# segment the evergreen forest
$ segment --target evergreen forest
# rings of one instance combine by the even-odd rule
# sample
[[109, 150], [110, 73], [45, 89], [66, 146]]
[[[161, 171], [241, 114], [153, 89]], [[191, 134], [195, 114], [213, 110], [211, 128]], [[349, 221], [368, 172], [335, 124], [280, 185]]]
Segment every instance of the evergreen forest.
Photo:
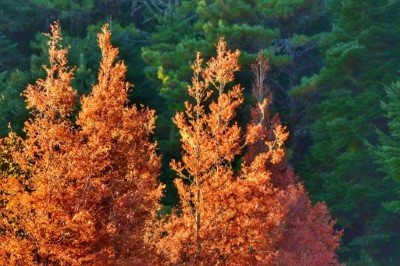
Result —
[[400, 0], [29, 0], [0, 0], [0, 265], [281, 265], [285, 266], [334, 265], [400, 265]]

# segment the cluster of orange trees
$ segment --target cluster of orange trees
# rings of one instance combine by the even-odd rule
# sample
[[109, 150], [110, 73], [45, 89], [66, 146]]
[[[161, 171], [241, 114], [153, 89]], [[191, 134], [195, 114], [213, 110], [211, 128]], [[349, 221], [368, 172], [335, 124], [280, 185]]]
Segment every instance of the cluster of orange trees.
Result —
[[242, 87], [232, 84], [235, 72], [239, 69], [238, 60], [239, 52], [229, 52], [223, 39], [216, 45], [217, 55], [205, 63], [199, 52], [192, 66], [193, 72], [192, 85], [187, 89], [193, 101], [185, 103], [185, 111], [177, 113], [173, 120], [181, 133], [182, 161], [171, 161], [171, 167], [177, 174], [175, 181], [181, 203], [168, 214], [158, 213], [163, 188], [157, 179], [161, 163], [156, 144], [150, 138], [154, 129], [155, 113], [146, 107], [129, 104], [127, 98], [131, 85], [125, 80], [126, 66], [122, 61], [117, 61], [118, 50], [110, 44], [111, 33], [106, 25], [97, 37], [102, 55], [97, 84], [93, 85], [92, 92], [78, 100], [77, 92], [70, 86], [75, 74], [67, 62], [68, 49], [61, 47], [61, 34], [58, 24], [53, 24], [49, 40], [49, 65], [44, 67], [47, 76], [27, 88], [24, 93], [32, 118], [25, 123], [26, 137], [22, 138], [12, 132], [0, 142], [0, 265], [283, 265], [338, 265], [336, 254], [341, 233], [334, 229], [334, 223], [324, 203], [312, 204], [303, 186], [287, 163], [283, 146], [289, 134], [277, 115], [272, 117], [268, 110], [272, 97], [265, 83], [269, 62], [260, 56], [254, 66], [253, 90], [257, 105], [251, 110], [251, 119], [246, 129], [241, 129], [235, 120], [236, 111], [242, 103]]

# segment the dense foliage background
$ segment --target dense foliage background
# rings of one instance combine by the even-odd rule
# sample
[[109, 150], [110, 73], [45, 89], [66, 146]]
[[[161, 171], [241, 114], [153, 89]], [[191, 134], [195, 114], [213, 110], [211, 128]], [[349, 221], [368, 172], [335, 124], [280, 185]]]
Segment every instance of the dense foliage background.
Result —
[[24, 121], [29, 117], [24, 100], [20, 95], [26, 86], [45, 74], [39, 65], [45, 64], [48, 56], [46, 40], [40, 32], [48, 32], [52, 21], [59, 20], [63, 30], [63, 41], [71, 47], [69, 58], [70, 66], [76, 66], [76, 77], [73, 84], [80, 94], [87, 94], [91, 84], [95, 83], [100, 56], [96, 36], [103, 24], [109, 22], [112, 33], [112, 41], [120, 50], [120, 58], [125, 60], [128, 68], [127, 79], [136, 85], [129, 97], [135, 103], [142, 103], [157, 111], [156, 136], [163, 162], [161, 180], [168, 185], [163, 202], [165, 206], [174, 206], [178, 198], [172, 180], [176, 176], [169, 168], [169, 162], [180, 157], [178, 130], [171, 120], [177, 110], [182, 110], [192, 72], [190, 68], [197, 50], [203, 51], [204, 57], [209, 58], [218, 39], [224, 36], [230, 49], [240, 49], [242, 53], [239, 59], [242, 69], [235, 76], [244, 87], [244, 105], [239, 111], [239, 122], [243, 125], [249, 121], [249, 110], [252, 102], [250, 66], [260, 51], [269, 58], [271, 68], [267, 81], [274, 95], [271, 111], [281, 113], [282, 123], [288, 126], [291, 133], [288, 145], [290, 163], [301, 176], [312, 199], [326, 202], [332, 215], [337, 221], [337, 227], [345, 229], [338, 258], [350, 265], [395, 265], [400, 259], [400, 190], [399, 120], [399, 103], [400, 93], [398, 79], [400, 48], [399, 22], [400, 0], [269, 0], [237, 1], [121, 0], [31, 0], [1, 0], [0, 5], [0, 137], [8, 135], [8, 122], [14, 131], [21, 135]]

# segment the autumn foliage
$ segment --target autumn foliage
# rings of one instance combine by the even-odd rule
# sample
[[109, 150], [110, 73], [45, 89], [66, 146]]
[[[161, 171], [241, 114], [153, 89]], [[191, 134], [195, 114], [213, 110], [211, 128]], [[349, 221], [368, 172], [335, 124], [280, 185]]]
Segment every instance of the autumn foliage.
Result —
[[283, 197], [280, 201], [285, 207], [286, 214], [281, 227], [280, 237], [276, 245], [278, 252], [275, 264], [282, 265], [327, 265], [338, 264], [335, 252], [339, 247], [339, 240], [342, 232], [334, 230], [334, 223], [324, 203], [312, 204], [303, 185], [298, 179], [293, 170], [287, 163], [283, 146], [289, 135], [286, 128], [282, 126], [279, 115], [271, 116], [269, 112], [269, 106], [272, 101], [272, 94], [266, 84], [267, 73], [269, 68], [267, 60], [260, 54], [255, 65], [251, 65], [254, 74], [253, 87], [253, 94], [256, 100], [257, 106], [250, 111], [252, 119], [248, 125], [246, 137], [247, 149], [244, 158], [245, 165], [249, 165], [261, 154], [266, 154], [268, 158], [266, 163], [270, 176], [271, 182], [275, 188], [283, 191]]
[[[174, 265], [325, 265], [338, 264], [335, 252], [339, 245], [340, 234], [333, 229], [333, 222], [324, 204], [312, 205], [302, 185], [295, 176], [291, 168], [287, 166], [283, 145], [288, 136], [286, 128], [281, 125], [278, 116], [271, 118], [268, 109], [272, 98], [265, 85], [266, 74], [268, 66], [265, 59], [260, 58], [254, 67], [255, 77], [253, 87], [258, 106], [252, 110], [252, 119], [247, 128], [247, 132], [244, 137], [235, 119], [235, 112], [242, 102], [242, 90], [238, 84], [229, 89], [235, 73], [239, 68], [238, 63], [239, 52], [227, 51], [225, 41], [221, 40], [216, 47], [218, 55], [204, 64], [199, 52], [192, 67], [194, 74], [188, 92], [194, 101], [185, 103], [186, 111], [177, 113], [174, 120], [180, 131], [183, 151], [182, 161], [170, 163], [179, 176], [175, 181], [180, 197], [180, 204], [173, 213], [156, 222], [149, 234], [149, 241], [154, 243], [159, 256], [159, 264]], [[245, 153], [240, 169], [232, 167], [238, 160], [245, 148]]]
[[99, 265], [144, 265], [151, 256], [142, 241], [145, 225], [155, 214], [161, 194], [161, 188], [156, 179], [160, 165], [159, 157], [155, 154], [156, 145], [148, 139], [154, 128], [154, 112], [142, 107], [128, 106], [127, 96], [130, 86], [125, 80], [126, 67], [123, 62], [115, 62], [119, 51], [110, 45], [110, 32], [106, 25], [97, 38], [102, 54], [97, 84], [93, 86], [91, 94], [82, 98], [81, 107], [75, 123], [71, 118], [76, 105], [77, 95], [71, 84], [74, 71], [67, 66], [68, 50], [60, 46], [61, 36], [58, 24], [53, 24], [49, 44], [49, 67], [45, 66], [46, 78], [28, 87], [24, 93], [32, 118], [25, 124], [26, 140], [22, 140], [12, 134], [2, 142], [2, 169], [1, 176], [0, 265], [80, 265], [84, 264]]
[[232, 85], [235, 71], [239, 70], [238, 60], [239, 52], [228, 51], [222, 38], [216, 47], [217, 55], [205, 63], [199, 52], [192, 66], [194, 75], [188, 91], [193, 100], [185, 103], [185, 111], [177, 113], [173, 120], [180, 132], [183, 152], [181, 161], [171, 161], [171, 168], [178, 174], [175, 182], [181, 202], [170, 214], [157, 213], [163, 188], [157, 180], [161, 161], [156, 152], [156, 144], [150, 141], [155, 121], [154, 112], [142, 106], [129, 105], [127, 98], [131, 86], [125, 79], [127, 68], [123, 62], [116, 60], [119, 51], [110, 44], [111, 34], [107, 25], [97, 37], [102, 56], [97, 84], [93, 85], [92, 92], [78, 100], [78, 95], [71, 85], [74, 75], [74, 69], [69, 68], [67, 60], [68, 50], [60, 45], [61, 37], [59, 25], [53, 23], [49, 43], [49, 66], [44, 66], [46, 77], [29, 86], [23, 94], [33, 117], [25, 124], [26, 138], [22, 139], [11, 131], [8, 137], [0, 140], [0, 265], [334, 265], [338, 264], [335, 252], [339, 245], [340, 232], [334, 230], [334, 224], [324, 203], [312, 204], [303, 186], [286, 162], [284, 144], [289, 134], [277, 115], [272, 117], [268, 110], [273, 97], [265, 83], [269, 63], [260, 56], [253, 68], [254, 76], [253, 91], [257, 104], [251, 111], [251, 119], [244, 134], [235, 119], [237, 110], [243, 102], [241, 85]]

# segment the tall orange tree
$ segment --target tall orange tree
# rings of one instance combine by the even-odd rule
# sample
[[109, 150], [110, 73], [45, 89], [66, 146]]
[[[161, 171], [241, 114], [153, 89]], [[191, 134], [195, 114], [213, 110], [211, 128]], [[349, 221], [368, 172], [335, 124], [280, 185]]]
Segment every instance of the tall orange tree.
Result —
[[[49, 67], [45, 66], [46, 78], [38, 80], [35, 85], [28, 86], [24, 93], [27, 100], [27, 105], [34, 117], [25, 123], [25, 130], [27, 138], [23, 143], [21, 148], [12, 153], [12, 159], [21, 170], [16, 176], [6, 172], [2, 172], [1, 186], [4, 205], [1, 210], [3, 218], [0, 222], [3, 232], [0, 251], [2, 264], [17, 264], [48, 263], [53, 262], [54, 257], [68, 256], [69, 248], [61, 248], [65, 242], [64, 233], [73, 234], [71, 230], [60, 230], [60, 227], [67, 227], [69, 220], [60, 203], [63, 196], [59, 191], [65, 184], [63, 176], [65, 171], [63, 155], [70, 152], [73, 142], [72, 124], [68, 118], [72, 113], [76, 99], [76, 93], [70, 85], [74, 72], [67, 67], [67, 57], [68, 50], [60, 47], [61, 36], [58, 26], [54, 24], [49, 43]], [[59, 252], [52, 248], [58, 244]], [[69, 261], [63, 258], [59, 260]]]
[[334, 223], [324, 203], [312, 204], [303, 185], [287, 162], [283, 146], [289, 134], [282, 125], [278, 114], [272, 116], [269, 111], [269, 107], [272, 102], [273, 96], [266, 83], [267, 75], [269, 68], [267, 59], [259, 54], [256, 64], [252, 65], [252, 70], [254, 74], [253, 87], [253, 94], [256, 100], [257, 106], [251, 110], [251, 120], [247, 128], [247, 149], [243, 159], [246, 165], [251, 164], [259, 154], [268, 154], [267, 167], [271, 175], [271, 181], [274, 188], [281, 190], [284, 194], [281, 200], [287, 210], [287, 212], [281, 227], [281, 236], [276, 245], [278, 252], [276, 263], [280, 265], [324, 265], [338, 264], [337, 257], [335, 252], [339, 247], [341, 232], [334, 229]]
[[[146, 223], [153, 219], [161, 194], [161, 188], [156, 179], [161, 162], [155, 152], [156, 146], [149, 138], [154, 126], [154, 112], [142, 107], [128, 106], [127, 95], [131, 85], [125, 81], [126, 67], [123, 62], [115, 62], [119, 51], [110, 44], [111, 33], [106, 25], [99, 36], [99, 45], [102, 52], [98, 82], [93, 88], [92, 93], [81, 101], [81, 109], [77, 116], [76, 123], [71, 120], [77, 98], [76, 92], [71, 86], [74, 71], [67, 66], [68, 50], [60, 46], [61, 36], [59, 25], [54, 23], [49, 39], [49, 67], [45, 66], [46, 78], [27, 88], [24, 94], [33, 117], [25, 124], [26, 138], [20, 146], [8, 145], [5, 153], [18, 170], [17, 175], [11, 171], [1, 171], [1, 218], [0, 264], [14, 265], [47, 264], [71, 265], [92, 264], [110, 265], [114, 264], [141, 265], [150, 261], [152, 257], [142, 240]], [[2, 143], [11, 143], [12, 138], [8, 138]]]
[[[277, 123], [277, 118], [273, 119], [273, 124], [265, 128], [265, 121], [269, 121], [268, 102], [262, 94], [258, 109], [253, 110], [253, 120], [249, 125], [245, 137], [234, 119], [236, 110], [242, 102], [241, 87], [236, 85], [229, 89], [231, 83], [234, 79], [234, 72], [238, 70], [238, 52], [227, 51], [225, 42], [221, 40], [217, 46], [217, 56], [204, 64], [199, 53], [192, 67], [194, 73], [189, 92], [194, 101], [185, 103], [186, 110], [177, 114], [173, 120], [180, 130], [183, 151], [181, 163], [173, 161], [171, 165], [178, 175], [176, 183], [181, 202], [180, 206], [171, 214], [155, 222], [153, 229], [149, 231], [148, 240], [154, 243], [160, 263], [168, 265], [290, 265], [294, 260], [285, 260], [285, 252], [300, 260], [300, 255], [288, 246], [291, 240], [290, 233], [297, 223], [288, 220], [300, 200], [299, 196], [300, 184], [295, 182], [293, 172], [289, 169], [284, 170], [285, 176], [275, 176], [282, 171], [274, 166], [280, 164], [284, 158], [283, 144], [288, 136], [285, 128]], [[305, 217], [311, 216], [310, 221], [315, 218], [326, 227], [320, 229], [326, 231], [327, 241], [334, 244], [328, 247], [331, 257], [326, 256], [322, 264], [336, 263], [334, 252], [338, 245], [339, 236], [335, 234], [329, 214], [325, 211], [319, 216], [310, 214], [310, 209], [301, 207]], [[242, 152], [244, 146], [248, 146], [241, 168], [236, 171], [232, 165]], [[322, 241], [312, 247], [317, 251]], [[282, 180], [282, 186], [277, 182], [284, 177], [289, 180]], [[265, 75], [265, 69], [261, 68], [260, 75]], [[304, 233], [303, 238], [310, 237]], [[257, 76], [261, 81], [264, 77]], [[310, 204], [307, 197], [306, 202]]]

